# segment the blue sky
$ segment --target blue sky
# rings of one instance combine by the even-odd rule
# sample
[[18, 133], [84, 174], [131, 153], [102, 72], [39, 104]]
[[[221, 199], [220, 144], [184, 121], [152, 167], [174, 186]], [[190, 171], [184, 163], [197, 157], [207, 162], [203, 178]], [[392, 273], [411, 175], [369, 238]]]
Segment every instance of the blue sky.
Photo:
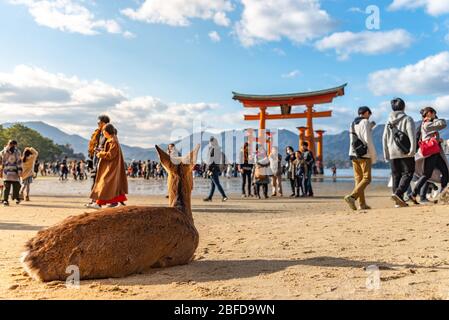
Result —
[[[344, 130], [360, 105], [369, 105], [374, 109], [376, 121], [384, 122], [388, 114], [388, 101], [396, 95], [408, 100], [410, 112], [416, 116], [419, 108], [425, 104], [437, 104], [442, 114], [449, 115], [449, 0], [393, 0], [375, 1], [317, 0], [149, 0], [145, 1], [69, 0], [0, 0], [0, 106], [4, 121], [42, 120], [70, 132], [87, 136], [96, 122], [96, 115], [103, 112], [109, 113], [117, 124], [123, 140], [129, 144], [146, 146], [169, 139], [171, 130], [180, 129], [191, 130], [192, 123], [199, 117], [209, 126], [219, 129], [255, 127], [257, 123], [243, 123], [243, 107], [232, 99], [232, 91], [248, 93], [287, 93], [323, 89], [349, 82], [345, 97], [336, 99], [332, 105], [317, 106], [320, 111], [331, 107], [335, 112], [332, 119], [317, 120], [316, 127], [335, 133]], [[380, 29], [367, 30], [365, 9], [374, 3], [380, 10]], [[293, 128], [304, 123], [297, 121], [269, 123], [271, 127]]]

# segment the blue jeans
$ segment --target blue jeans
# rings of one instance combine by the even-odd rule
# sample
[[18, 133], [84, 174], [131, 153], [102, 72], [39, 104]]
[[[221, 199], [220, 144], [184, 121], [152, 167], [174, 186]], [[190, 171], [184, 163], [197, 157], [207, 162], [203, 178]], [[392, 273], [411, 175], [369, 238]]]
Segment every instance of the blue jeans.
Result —
[[312, 173], [312, 168], [309, 168], [307, 172], [307, 174], [304, 184], [305, 182], [305, 191], [306, 195], [312, 196], [313, 195], [312, 182], [312, 177], [313, 171]]
[[221, 185], [219, 180], [219, 176], [218, 172], [215, 172], [209, 177], [211, 181], [211, 189], [208, 198], [211, 200], [214, 194], [216, 186], [218, 190], [221, 194], [223, 198], [227, 196], [226, 195]]

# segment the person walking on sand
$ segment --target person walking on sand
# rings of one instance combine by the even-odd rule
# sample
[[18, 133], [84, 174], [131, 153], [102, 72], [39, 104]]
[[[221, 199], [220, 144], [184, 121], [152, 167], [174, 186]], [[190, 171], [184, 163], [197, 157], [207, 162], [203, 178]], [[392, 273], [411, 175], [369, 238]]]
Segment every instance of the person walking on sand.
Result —
[[373, 142], [372, 133], [375, 123], [368, 121], [372, 114], [370, 108], [363, 106], [358, 109], [358, 116], [352, 123], [350, 129], [350, 146], [349, 155], [352, 162], [354, 173], [355, 187], [351, 194], [345, 196], [344, 199], [352, 210], [357, 210], [356, 204], [356, 200], [359, 200], [360, 209], [364, 210], [371, 209], [366, 203], [365, 194], [365, 190], [371, 182], [371, 171], [372, 165], [377, 161], [376, 151]]
[[128, 194], [128, 184], [125, 169], [125, 163], [123, 155], [117, 136], [117, 131], [112, 124], [106, 124], [103, 129], [103, 134], [106, 139], [106, 142], [103, 150], [96, 153], [96, 156], [99, 160], [96, 181], [91, 193], [90, 198], [96, 200], [94, 204], [89, 205], [90, 208], [99, 209], [103, 206], [111, 207], [115, 207], [127, 201], [126, 194]]
[[20, 204], [20, 177], [22, 173], [22, 160], [21, 153], [18, 147], [17, 141], [11, 139], [0, 154], [0, 161], [2, 164], [1, 178], [3, 178], [4, 183], [4, 187], [2, 201], [4, 206], [9, 206], [9, 196], [12, 188], [13, 192], [12, 196], [12, 200], [16, 200], [16, 204]]
[[34, 172], [33, 171], [35, 163], [39, 153], [35, 149], [31, 147], [24, 148], [22, 159], [22, 172], [21, 176], [22, 182], [22, 186], [20, 190], [20, 200], [30, 201], [30, 186], [33, 181]]
[[287, 167], [287, 175], [291, 185], [292, 193], [289, 197], [295, 197], [295, 179], [294, 164], [295, 158], [294, 151], [293, 147], [289, 146], [287, 147], [286, 148], [286, 154], [287, 154], [285, 159]]
[[[97, 128], [92, 135], [89, 143], [88, 150], [88, 154], [89, 158], [93, 161], [93, 170], [91, 171], [92, 183], [92, 188], [94, 187], [96, 180], [97, 169], [99, 161], [99, 159], [97, 156], [98, 153], [104, 150], [105, 144], [107, 140], [103, 133], [103, 130], [106, 125], [110, 123], [110, 118], [106, 115], [99, 115], [97, 123]], [[90, 203], [93, 204], [94, 200], [92, 199]]]
[[447, 127], [446, 119], [438, 119], [436, 110], [431, 107], [425, 107], [421, 112], [423, 120], [421, 127], [419, 146], [420, 154], [424, 159], [424, 167], [423, 174], [416, 183], [409, 198], [416, 204], [419, 204], [416, 198], [421, 189], [430, 178], [432, 177], [434, 170], [438, 170], [441, 175], [441, 190], [443, 190], [447, 187], [449, 178], [448, 162], [441, 145], [440, 133], [439, 132]]
[[383, 151], [385, 160], [390, 162], [392, 177], [392, 199], [399, 208], [408, 206], [404, 199], [404, 195], [407, 191], [413, 178], [415, 170], [415, 156], [416, 148], [415, 125], [414, 120], [404, 112], [406, 107], [404, 100], [396, 98], [391, 101], [392, 112], [391, 112], [383, 134]]
[[253, 169], [253, 165], [251, 157], [249, 150], [249, 143], [245, 142], [243, 147], [240, 153], [240, 159], [238, 169], [241, 174], [242, 180], [241, 191], [242, 189], [242, 197], [246, 198], [247, 197], [252, 197], [251, 186], [251, 178]]
[[208, 164], [207, 175], [211, 181], [211, 187], [209, 195], [203, 201], [207, 202], [212, 201], [213, 196], [216, 187], [222, 196], [222, 201], [227, 201], [228, 199], [220, 183], [219, 177], [220, 171], [220, 165], [223, 159], [222, 152], [217, 140], [215, 137], [211, 137], [209, 142], [209, 146], [207, 164]]
[[272, 196], [276, 197], [278, 194], [281, 198], [283, 196], [282, 183], [282, 157], [280, 153], [279, 155], [278, 147], [274, 146], [273, 145], [270, 155], [269, 154], [270, 167], [272, 174]]

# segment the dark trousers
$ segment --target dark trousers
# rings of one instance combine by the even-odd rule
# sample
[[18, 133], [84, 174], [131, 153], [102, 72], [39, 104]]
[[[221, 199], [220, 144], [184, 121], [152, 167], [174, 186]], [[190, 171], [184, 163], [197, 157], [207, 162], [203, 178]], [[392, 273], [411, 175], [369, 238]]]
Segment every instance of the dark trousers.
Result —
[[312, 175], [313, 173], [312, 168], [309, 168], [306, 175], [304, 183], [305, 187], [305, 191], [306, 195], [311, 196], [313, 196], [312, 181]]
[[20, 190], [21, 186], [20, 182], [12, 181], [5, 181], [4, 184], [4, 188], [2, 200], [4, 201], [8, 201], [12, 186], [12, 190], [13, 188], [12, 200], [19, 200], [20, 194]]
[[295, 176], [295, 182], [296, 192], [296, 196], [305, 195], [306, 195], [305, 190], [305, 186], [304, 182], [305, 182], [304, 176], [300, 175], [302, 176]]
[[256, 196], [259, 197], [260, 197], [260, 188], [262, 185], [263, 193], [265, 198], [268, 198], [268, 183], [256, 183]]
[[213, 197], [215, 190], [216, 187], [218, 190], [221, 194], [223, 198], [227, 196], [226, 195], [221, 185], [219, 180], [219, 176], [218, 172], [215, 172], [209, 177], [211, 181], [211, 187], [210, 192], [208, 198], [211, 199]]
[[[422, 187], [419, 193], [420, 197], [421, 200], [426, 199], [427, 199], [427, 195], [429, 190], [429, 186], [430, 186], [429, 182], [426, 182]], [[407, 195], [410, 197], [413, 193], [411, 186], [409, 186], [409, 188], [407, 190]], [[412, 180], [413, 182], [413, 179]]]
[[403, 197], [409, 187], [414, 175], [415, 167], [415, 161], [414, 157], [408, 157], [410, 158], [393, 159], [390, 161], [392, 174], [392, 192], [396, 195], [403, 199]]
[[435, 168], [441, 172], [441, 184], [442, 190], [447, 187], [449, 176], [449, 172], [446, 163], [440, 153], [432, 155], [424, 160], [424, 174], [420, 177], [415, 186], [413, 190], [413, 196], [416, 196], [420, 191], [423, 186], [431, 177]]
[[[295, 179], [289, 178], [291, 186], [293, 196], [295, 193], [295, 185], [296, 187]], [[289, 174], [290, 176], [290, 173]]]
[[242, 194], [245, 194], [245, 188], [247, 188], [247, 195], [251, 195], [251, 176], [252, 172], [249, 170], [243, 170], [242, 175]]

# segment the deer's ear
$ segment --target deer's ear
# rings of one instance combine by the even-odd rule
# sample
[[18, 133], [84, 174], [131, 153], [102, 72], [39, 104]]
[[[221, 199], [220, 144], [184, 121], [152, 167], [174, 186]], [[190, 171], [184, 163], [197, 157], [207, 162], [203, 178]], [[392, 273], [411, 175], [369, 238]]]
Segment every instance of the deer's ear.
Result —
[[183, 164], [188, 164], [192, 166], [192, 167], [196, 164], [198, 153], [200, 148], [200, 144], [198, 144], [190, 153], [183, 158]]
[[171, 160], [170, 156], [157, 145], [155, 145], [160, 161], [162, 165], [167, 171], [171, 171], [172, 167], [173, 169], [173, 164], [171, 161]]

